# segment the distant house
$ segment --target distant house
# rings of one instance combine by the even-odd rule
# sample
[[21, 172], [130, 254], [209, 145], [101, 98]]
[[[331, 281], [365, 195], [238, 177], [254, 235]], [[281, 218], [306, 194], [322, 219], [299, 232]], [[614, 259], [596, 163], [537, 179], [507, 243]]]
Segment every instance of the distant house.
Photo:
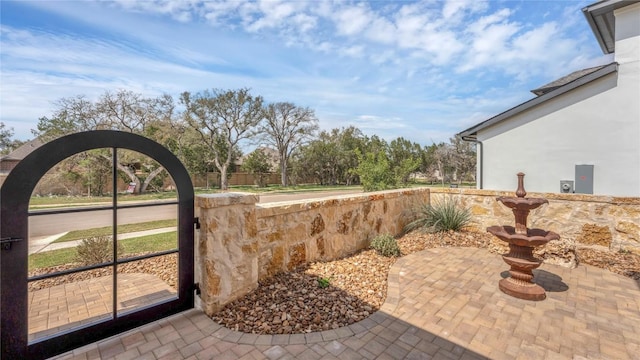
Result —
[[532, 91], [537, 97], [471, 127], [457, 134], [461, 139], [478, 143], [477, 176], [479, 189], [514, 190], [516, 186], [516, 173], [525, 172], [525, 190], [540, 192], [570, 192], [620, 196], [640, 197], [640, 1], [604, 0], [588, 6], [582, 10], [596, 38], [605, 54], [614, 54], [614, 63], [577, 71]]
[[10, 153], [4, 156], [0, 156], [0, 185], [4, 179], [17, 164], [28, 155], [43, 144], [38, 138], [36, 138], [25, 143]]

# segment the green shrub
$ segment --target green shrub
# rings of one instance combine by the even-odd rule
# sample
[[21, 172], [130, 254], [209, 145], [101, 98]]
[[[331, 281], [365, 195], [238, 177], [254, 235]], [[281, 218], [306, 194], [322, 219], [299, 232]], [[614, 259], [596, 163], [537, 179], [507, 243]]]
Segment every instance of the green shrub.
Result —
[[365, 192], [379, 191], [394, 188], [396, 187], [396, 182], [394, 178], [394, 174], [389, 163], [386, 153], [382, 150], [375, 152], [368, 152], [363, 155], [357, 148], [355, 152], [358, 159], [358, 167], [350, 171], [358, 176]]
[[400, 249], [395, 238], [389, 234], [385, 234], [376, 236], [371, 242], [370, 247], [376, 250], [379, 254], [387, 257], [398, 256], [400, 255]]
[[330, 277], [326, 278], [320, 277], [317, 279], [318, 285], [321, 288], [327, 288], [330, 284], [331, 279]]
[[[83, 239], [80, 244], [76, 248], [77, 255], [76, 253], [75, 261], [87, 266], [86, 265], [98, 264], [113, 261], [113, 242], [110, 236], [93, 236], [88, 238]], [[121, 244], [118, 244], [118, 253], [123, 254], [123, 249]]]
[[433, 232], [458, 231], [462, 229], [471, 222], [471, 214], [469, 210], [458, 205], [458, 202], [451, 198], [444, 198], [443, 200], [432, 204], [421, 204], [414, 212], [415, 219], [403, 228], [407, 232], [418, 229], [428, 232]]

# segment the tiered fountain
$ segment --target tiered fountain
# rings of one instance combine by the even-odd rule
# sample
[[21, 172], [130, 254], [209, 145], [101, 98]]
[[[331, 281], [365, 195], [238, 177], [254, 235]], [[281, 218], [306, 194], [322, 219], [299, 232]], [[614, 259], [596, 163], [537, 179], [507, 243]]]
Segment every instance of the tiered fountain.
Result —
[[545, 289], [536, 284], [532, 281], [534, 277], [532, 270], [538, 268], [543, 261], [533, 257], [533, 249], [537, 246], [541, 246], [552, 240], [560, 239], [559, 235], [553, 232], [540, 229], [527, 229], [527, 218], [530, 211], [537, 208], [548, 201], [542, 198], [525, 198], [526, 192], [524, 188], [523, 180], [525, 173], [517, 173], [518, 181], [518, 187], [516, 191], [516, 197], [498, 197], [497, 201], [512, 209], [515, 217], [515, 227], [509, 226], [492, 226], [487, 228], [488, 232], [509, 244], [509, 252], [502, 255], [503, 260], [511, 267], [509, 271], [510, 276], [499, 281], [499, 289], [507, 294], [521, 299], [538, 301], [546, 298]]

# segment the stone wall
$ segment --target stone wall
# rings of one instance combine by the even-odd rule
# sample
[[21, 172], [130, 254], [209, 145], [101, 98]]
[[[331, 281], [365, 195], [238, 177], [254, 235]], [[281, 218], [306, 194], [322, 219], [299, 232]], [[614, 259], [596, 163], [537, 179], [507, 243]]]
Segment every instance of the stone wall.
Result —
[[[572, 246], [600, 246], [616, 251], [622, 249], [640, 253], [640, 198], [634, 197], [620, 197], [577, 194], [542, 193], [528, 193], [525, 197], [542, 197], [548, 200], [550, 204], [545, 204], [531, 212], [528, 218], [528, 227], [554, 231], [560, 235], [563, 242]], [[464, 206], [468, 207], [473, 214], [474, 226], [483, 231], [490, 225], [513, 225], [515, 221], [510, 209], [495, 200], [499, 196], [515, 196], [513, 192], [467, 189], [446, 189], [432, 188], [431, 193], [431, 202], [436, 203], [446, 196], [455, 198]]]
[[212, 315], [227, 303], [242, 296], [257, 287], [259, 280], [313, 261], [337, 259], [367, 247], [371, 239], [379, 234], [399, 235], [408, 218], [407, 214], [415, 206], [429, 201], [429, 188], [417, 188], [353, 195], [346, 195], [323, 199], [259, 204], [257, 195], [233, 193], [196, 196], [196, 210], [200, 219], [201, 227], [197, 237], [196, 277], [201, 289], [201, 306], [206, 313]]
[[[452, 197], [471, 210], [475, 227], [482, 232], [491, 225], [514, 225], [513, 212], [495, 200], [499, 196], [514, 196], [514, 192], [466, 189], [416, 188], [354, 195], [346, 195], [323, 199], [258, 204], [259, 196], [251, 194], [229, 193], [196, 196], [196, 210], [202, 226], [196, 237], [196, 278], [202, 290], [200, 305], [207, 314], [211, 315], [233, 300], [241, 297], [256, 288], [259, 280], [313, 261], [337, 259], [368, 246], [370, 240], [378, 234], [400, 235], [414, 205], [440, 201], [445, 197]], [[574, 194], [529, 193], [526, 197], [544, 197], [550, 202], [531, 212], [528, 219], [528, 228], [540, 228], [557, 232], [561, 237], [560, 242], [552, 242], [543, 248], [545, 261], [567, 266], [574, 264], [575, 248], [582, 246], [596, 246], [616, 251], [623, 249], [640, 253], [640, 198], [615, 197]]]

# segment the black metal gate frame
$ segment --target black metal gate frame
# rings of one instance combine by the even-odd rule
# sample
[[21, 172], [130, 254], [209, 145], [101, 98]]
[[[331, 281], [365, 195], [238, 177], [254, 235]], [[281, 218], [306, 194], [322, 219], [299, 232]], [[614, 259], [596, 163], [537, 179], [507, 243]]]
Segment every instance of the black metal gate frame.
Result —
[[[194, 307], [194, 194], [191, 180], [182, 163], [170, 151], [154, 141], [135, 134], [108, 130], [98, 130], [69, 135], [52, 141], [33, 151], [12, 170], [2, 186], [0, 194], [0, 237], [2, 244], [0, 251], [0, 317], [1, 359], [40, 359], [52, 356]], [[112, 262], [75, 269], [65, 272], [28, 278], [28, 217], [45, 213], [41, 212], [29, 213], [28, 208], [31, 194], [42, 176], [59, 162], [77, 153], [98, 148], [113, 148], [113, 205], [109, 206], [61, 210], [56, 212], [71, 212], [113, 209], [114, 240], [117, 232], [117, 210], [124, 208], [178, 204], [178, 249], [132, 258], [118, 260], [114, 241], [114, 254]], [[28, 343], [28, 282], [96, 268], [113, 266], [114, 289], [112, 318], [33, 342]], [[119, 264], [178, 252], [178, 298], [135, 311], [118, 314], [116, 290], [117, 272], [115, 268]], [[173, 178], [178, 194], [178, 202], [159, 202], [118, 206], [115, 186], [117, 178], [117, 152], [119, 148], [140, 152], [159, 162]]]

